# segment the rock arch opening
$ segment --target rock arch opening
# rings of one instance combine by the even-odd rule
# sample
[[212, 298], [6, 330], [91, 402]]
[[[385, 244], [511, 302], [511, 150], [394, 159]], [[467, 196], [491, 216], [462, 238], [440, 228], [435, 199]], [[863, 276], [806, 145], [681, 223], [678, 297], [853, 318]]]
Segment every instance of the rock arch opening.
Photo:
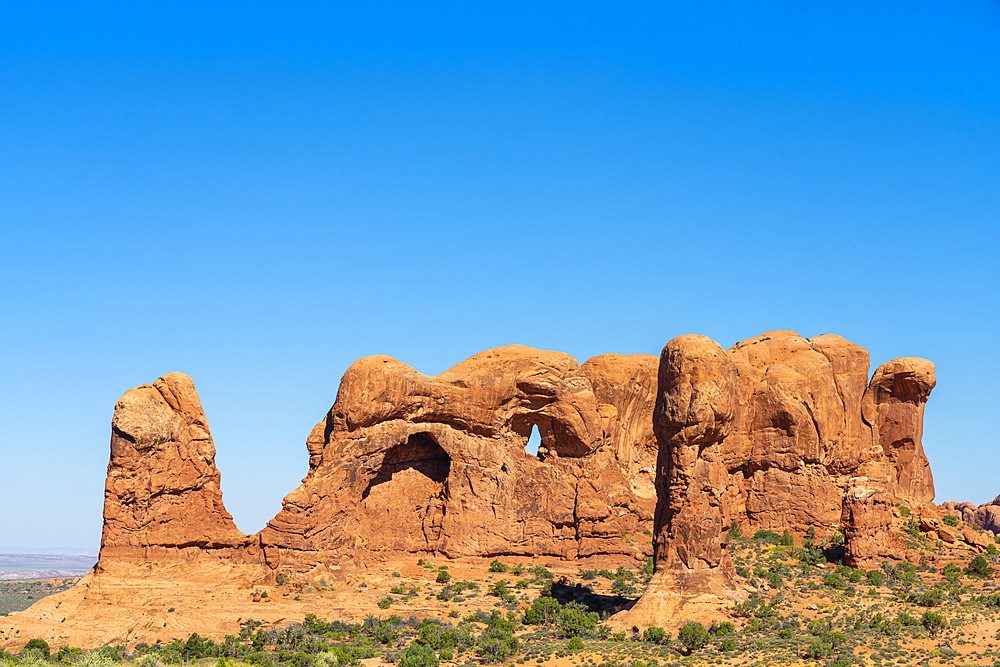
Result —
[[387, 451], [378, 472], [369, 483], [362, 494], [362, 499], [367, 499], [376, 487], [392, 482], [397, 478], [411, 477], [410, 483], [420, 486], [435, 485], [443, 488], [450, 473], [451, 465], [451, 458], [429, 433], [416, 433], [409, 436], [406, 441], [391, 448]]
[[536, 425], [532, 424], [530, 434], [525, 445], [525, 452], [540, 459], [543, 459], [544, 453], [539, 453], [539, 448], [541, 445], [541, 437], [538, 429]]

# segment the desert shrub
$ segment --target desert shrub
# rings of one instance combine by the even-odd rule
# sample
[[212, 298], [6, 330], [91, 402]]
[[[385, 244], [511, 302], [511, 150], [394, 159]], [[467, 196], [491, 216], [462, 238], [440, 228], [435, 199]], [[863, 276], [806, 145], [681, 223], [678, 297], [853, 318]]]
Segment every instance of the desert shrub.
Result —
[[957, 582], [959, 579], [961, 571], [954, 563], [948, 563], [941, 571], [942, 575], [951, 582]]
[[636, 587], [627, 579], [623, 577], [617, 577], [612, 584], [611, 591], [617, 595], [622, 596], [634, 596], [637, 592]]
[[979, 578], [990, 578], [993, 574], [993, 568], [989, 565], [987, 560], [981, 555], [976, 555], [965, 568], [965, 573], [969, 576]]
[[398, 637], [401, 620], [398, 616], [392, 616], [387, 619], [383, 620], [373, 616], [368, 616], [363, 623], [361, 627], [361, 632], [380, 644], [387, 645], [395, 643]]
[[441, 569], [438, 573], [436, 578], [436, 582], [442, 584], [446, 584], [450, 581], [452, 577], [450, 573], [446, 570]]
[[505, 620], [498, 611], [494, 611], [489, 618], [478, 642], [477, 653], [483, 662], [490, 663], [498, 663], [505, 662], [517, 652], [519, 644], [517, 638], [513, 636], [515, 622]]
[[213, 641], [202, 637], [196, 633], [192, 633], [184, 644], [180, 655], [187, 660], [194, 660], [217, 655], [216, 646]]
[[490, 572], [499, 573], [508, 572], [508, 566], [497, 559], [494, 559], [490, 564], [488, 571]]
[[886, 580], [886, 576], [884, 572], [880, 570], [872, 570], [867, 572], [866, 576], [869, 584], [873, 586], [883, 586]]
[[982, 597], [980, 600], [983, 605], [989, 607], [1000, 607], [1000, 593], [995, 593]]
[[562, 605], [552, 597], [544, 596], [536, 599], [532, 604], [525, 612], [523, 622], [527, 625], [549, 625], [555, 622], [562, 610]]
[[563, 606], [557, 621], [559, 634], [564, 637], [590, 637], [594, 636], [597, 625], [601, 620], [598, 613], [588, 611], [586, 606], [578, 602], [573, 601]]
[[574, 651], [581, 650], [585, 647], [582, 640], [579, 636], [574, 636], [568, 641], [567, 645], [567, 649]]
[[847, 584], [843, 578], [837, 572], [830, 572], [825, 575], [823, 579], [823, 585], [839, 590], [843, 590], [847, 588]]
[[663, 628], [655, 626], [644, 629], [642, 637], [643, 641], [659, 644], [664, 644], [670, 641], [670, 635]]
[[945, 621], [943, 615], [939, 613], [929, 611], [925, 611], [921, 618], [921, 624], [933, 637], [937, 632], [945, 627]]
[[754, 540], [769, 544], [773, 544], [777, 545], [782, 543], [782, 536], [773, 531], [765, 530], [757, 530], [753, 536]]
[[920, 593], [912, 593], [908, 596], [907, 601], [916, 604], [927, 607], [937, 606], [941, 604], [943, 599], [943, 592], [940, 588], [936, 588]]
[[381, 599], [377, 602], [377, 606], [381, 609], [388, 609], [392, 604], [392, 598], [386, 597]]
[[429, 646], [415, 642], [408, 647], [398, 664], [401, 667], [438, 667], [440, 661], [434, 650]]
[[735, 651], [737, 647], [737, 643], [735, 638], [726, 638], [720, 640], [716, 645], [719, 651], [726, 652], [730, 652]]
[[709, 640], [710, 636], [708, 632], [701, 623], [693, 621], [684, 625], [678, 632], [678, 640], [685, 649], [688, 654], [705, 647]]
[[[71, 647], [62, 645], [53, 657], [53, 661], [65, 664], [77, 663], [84, 658], [84, 652], [81, 648]], [[134, 652], [141, 655], [149, 650], [149, 645], [145, 643], [141, 643], [136, 645]], [[4, 655], [0, 653], [0, 659]]]
[[913, 626], [919, 624], [921, 621], [904, 610], [898, 612], [896, 621], [899, 625], [904, 626]]
[[725, 621], [720, 623], [714, 622], [709, 626], [708, 632], [713, 635], [719, 637], [720, 637], [735, 633], [735, 629], [733, 623], [729, 621]]
[[38, 638], [33, 638], [27, 642], [22, 651], [35, 652], [42, 655], [47, 660], [50, 656], [50, 652], [51, 650], [49, 644], [44, 639]]
[[807, 659], [819, 660], [830, 656], [832, 652], [832, 648], [830, 644], [818, 638], [815, 638], [806, 646], [803, 652], [803, 657]]
[[942, 518], [942, 522], [947, 525], [953, 527], [957, 527], [959, 523], [958, 517], [951, 515], [946, 515]]

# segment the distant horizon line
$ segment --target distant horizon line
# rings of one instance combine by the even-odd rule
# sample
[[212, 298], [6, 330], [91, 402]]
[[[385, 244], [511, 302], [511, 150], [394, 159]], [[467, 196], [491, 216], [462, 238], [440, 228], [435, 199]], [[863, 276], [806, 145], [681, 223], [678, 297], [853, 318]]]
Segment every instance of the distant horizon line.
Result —
[[24, 547], [20, 546], [8, 547], [0, 546], [0, 556], [82, 556], [97, 558], [99, 554], [95, 553], [90, 553], [83, 549], [73, 548], [47, 547]]

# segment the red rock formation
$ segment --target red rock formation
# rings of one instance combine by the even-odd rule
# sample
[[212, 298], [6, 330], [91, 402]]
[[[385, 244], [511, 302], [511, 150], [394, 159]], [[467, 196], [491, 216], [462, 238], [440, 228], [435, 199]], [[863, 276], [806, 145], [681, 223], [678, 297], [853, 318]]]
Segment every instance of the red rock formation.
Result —
[[[649, 355], [602, 355], [580, 366], [568, 355], [515, 346], [484, 352], [431, 379], [388, 357], [369, 357], [356, 362], [344, 375], [335, 405], [309, 437], [310, 471], [302, 486], [285, 498], [282, 512], [257, 536], [239, 532], [223, 506], [209, 428], [190, 378], [177, 372], [126, 393], [115, 409], [100, 561], [224, 557], [250, 563], [267, 561], [269, 566], [302, 572], [337, 563], [344, 556], [355, 561], [401, 553], [433, 552], [453, 556], [517, 554], [568, 557], [613, 554], [642, 557], [652, 546], [633, 538], [651, 525], [657, 497], [653, 483], [657, 450], [652, 428], [656, 359]], [[539, 430], [542, 442], [537, 458], [524, 450], [533, 426]]]
[[749, 535], [761, 528], [800, 536], [813, 527], [821, 537], [837, 534], [842, 528], [848, 540], [844, 554], [849, 564], [864, 565], [900, 554], [892, 529], [894, 507], [898, 501], [918, 510], [934, 497], [933, 483], [921, 443], [923, 407], [935, 383], [932, 363], [921, 359], [900, 359], [882, 365], [867, 384], [868, 355], [865, 350], [833, 334], [807, 339], [791, 331], [775, 331], [739, 343], [727, 352], [705, 336], [681, 336], [668, 343], [661, 354], [657, 400], [653, 420], [659, 447], [658, 502], [656, 516], [655, 573], [645, 594], [635, 607], [615, 620], [618, 626], [645, 627], [677, 615], [693, 600], [714, 596], [719, 602], [739, 597], [731, 576], [726, 527], [737, 522]]
[[1000, 535], [1000, 495], [994, 500], [979, 506], [969, 502], [958, 502], [950, 501], [942, 503], [939, 507], [947, 513], [955, 516], [969, 524], [990, 532], [996, 535]]
[[[652, 476], [656, 451], [650, 428], [655, 358], [647, 355], [597, 357], [581, 367], [568, 355], [520, 346], [511, 346], [480, 353], [432, 379], [389, 357], [369, 357], [356, 362], [344, 375], [335, 406], [309, 436], [310, 471], [302, 486], [285, 498], [282, 511], [260, 534], [269, 565], [302, 571], [349, 554], [353, 558], [396, 552], [437, 552], [450, 556], [549, 555], [569, 558], [610, 553], [638, 556], [643, 552], [627, 538], [651, 523], [655, 500]], [[533, 425], [542, 437], [538, 458], [524, 451]]]
[[224, 507], [220, 487], [220, 474], [214, 463], [215, 449], [200, 402], [190, 377], [180, 373], [170, 373], [157, 380], [152, 386], [147, 384], [128, 391], [117, 403], [112, 423], [111, 454], [106, 484], [101, 559], [159, 559], [175, 557], [194, 558], [206, 556], [253, 558], [257, 538], [240, 533]]
[[[208, 426], [189, 377], [174, 373], [125, 394], [115, 411], [101, 559], [149, 556], [153, 552], [227, 555], [250, 562], [264, 561], [273, 569], [307, 572], [350, 558], [355, 561], [401, 553], [435, 552], [449, 556], [544, 555], [571, 558], [607, 553], [640, 557], [647, 551], [630, 538], [646, 527], [654, 527], [659, 584], [726, 596], [733, 592], [727, 553], [727, 526], [802, 533], [813, 527], [822, 537], [844, 531], [849, 539], [846, 558], [856, 565], [896, 554], [887, 528], [896, 502], [918, 510], [933, 498], [933, 483], [921, 443], [923, 407], [934, 384], [933, 365], [922, 359], [899, 359], [880, 366], [868, 384], [868, 353], [834, 334], [805, 339], [794, 332], [776, 331], [744, 341], [726, 351], [704, 336], [682, 336], [667, 344], [659, 360], [647, 355], [603, 355], [580, 365], [567, 355], [514, 345], [481, 353], [432, 378], [386, 356], [361, 359], [345, 373], [334, 406], [307, 438], [311, 470], [301, 486], [286, 497], [282, 510], [257, 537], [239, 533], [223, 506]], [[537, 458], [523, 451], [533, 426], [543, 440]]]

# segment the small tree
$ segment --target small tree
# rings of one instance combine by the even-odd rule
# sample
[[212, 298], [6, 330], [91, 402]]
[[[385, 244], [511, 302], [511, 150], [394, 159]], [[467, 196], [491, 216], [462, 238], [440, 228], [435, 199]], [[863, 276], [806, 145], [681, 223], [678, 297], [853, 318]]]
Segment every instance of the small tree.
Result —
[[688, 656], [694, 651], [705, 647], [709, 643], [710, 635], [701, 623], [693, 621], [684, 625], [678, 632], [678, 640], [686, 650]]
[[978, 578], [990, 578], [993, 574], [993, 568], [989, 566], [988, 562], [982, 555], [978, 555], [973, 558], [965, 569], [965, 573], [970, 576]]
[[937, 632], [945, 627], [945, 621], [943, 615], [935, 612], [927, 611], [923, 615], [921, 619], [921, 623], [933, 637]]
[[529, 608], [525, 610], [524, 619], [524, 624], [529, 625], [548, 625], [554, 622], [562, 611], [562, 607], [556, 599], [547, 596], [543, 596], [536, 599]]
[[38, 638], [33, 638], [27, 642], [22, 652], [28, 651], [29, 652], [36, 652], [42, 655], [47, 660], [50, 656], [50, 652], [51, 650], [49, 644], [44, 639]]
[[438, 667], [439, 663], [439, 658], [433, 649], [429, 645], [413, 642], [408, 648], [403, 656], [398, 662], [399, 667]]
[[642, 635], [643, 641], [659, 644], [664, 644], [668, 642], [671, 636], [662, 627], [653, 626], [645, 629]]

